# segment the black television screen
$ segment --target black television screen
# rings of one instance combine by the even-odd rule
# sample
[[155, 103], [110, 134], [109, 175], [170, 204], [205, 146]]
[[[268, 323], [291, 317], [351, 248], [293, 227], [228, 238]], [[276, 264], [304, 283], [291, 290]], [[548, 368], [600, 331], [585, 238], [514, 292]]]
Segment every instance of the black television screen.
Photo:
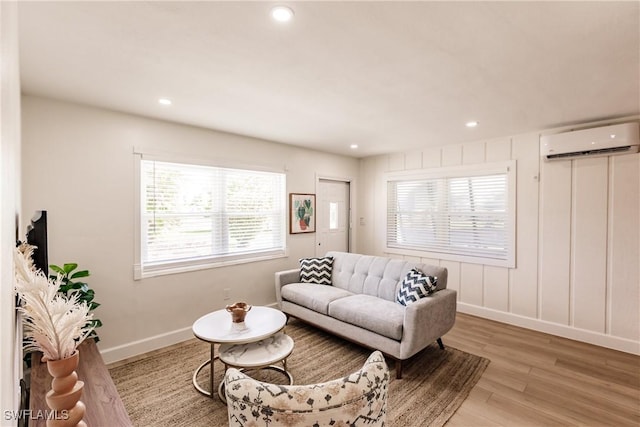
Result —
[[36, 247], [33, 253], [33, 257], [34, 266], [42, 271], [46, 275], [48, 275], [48, 259], [47, 236], [47, 211], [37, 211], [31, 220], [30, 224], [27, 228], [27, 243]]

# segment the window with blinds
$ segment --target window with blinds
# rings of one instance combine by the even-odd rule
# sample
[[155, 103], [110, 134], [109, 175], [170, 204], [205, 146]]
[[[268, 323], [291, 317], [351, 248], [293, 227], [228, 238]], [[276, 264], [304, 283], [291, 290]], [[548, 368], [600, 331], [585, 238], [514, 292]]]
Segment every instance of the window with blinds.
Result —
[[436, 258], [514, 267], [515, 237], [515, 162], [507, 164], [478, 166], [470, 168], [458, 168], [426, 171], [422, 174], [404, 174], [387, 177], [387, 248], [390, 252], [399, 251], [410, 251]]
[[140, 217], [140, 242], [142, 274], [159, 270], [283, 254], [285, 250], [286, 204], [285, 173], [280, 173], [206, 166], [142, 159], [140, 165]]

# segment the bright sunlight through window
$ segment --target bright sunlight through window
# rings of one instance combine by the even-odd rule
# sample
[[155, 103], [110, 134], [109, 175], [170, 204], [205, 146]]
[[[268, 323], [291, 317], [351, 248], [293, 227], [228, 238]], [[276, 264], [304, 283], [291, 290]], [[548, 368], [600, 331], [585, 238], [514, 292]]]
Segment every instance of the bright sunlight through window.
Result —
[[140, 168], [141, 174], [140, 243], [142, 276], [151, 275], [157, 271], [181, 269], [197, 266], [210, 266], [217, 263], [259, 258], [284, 254], [285, 248], [286, 201], [285, 174], [260, 171], [206, 166], [150, 160], [141, 160]]
[[514, 266], [515, 241], [515, 163], [506, 165], [484, 165], [474, 168], [437, 169], [411, 175], [404, 174], [387, 177], [387, 248], [389, 252], [410, 253], [416, 255], [428, 254], [429, 257], [512, 267]]

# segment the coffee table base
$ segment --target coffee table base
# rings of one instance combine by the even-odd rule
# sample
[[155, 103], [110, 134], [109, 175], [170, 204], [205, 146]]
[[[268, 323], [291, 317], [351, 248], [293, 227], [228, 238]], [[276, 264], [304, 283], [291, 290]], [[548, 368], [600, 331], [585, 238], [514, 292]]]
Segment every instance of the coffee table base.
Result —
[[[192, 380], [193, 384], [197, 391], [204, 395], [209, 397], [213, 397], [214, 383], [214, 366], [213, 362], [219, 357], [214, 355], [214, 343], [211, 343], [210, 357], [211, 358], [201, 364], [195, 371], [193, 375]], [[201, 370], [207, 365], [211, 365], [210, 366], [209, 384], [211, 392], [206, 390], [200, 386], [197, 380], [197, 377]]]
[[211, 397], [212, 393], [208, 391], [201, 387], [197, 381], [197, 376], [204, 367], [211, 364], [211, 359], [208, 359], [208, 360], [202, 363], [194, 372], [192, 380], [193, 384], [197, 391], [206, 396]]

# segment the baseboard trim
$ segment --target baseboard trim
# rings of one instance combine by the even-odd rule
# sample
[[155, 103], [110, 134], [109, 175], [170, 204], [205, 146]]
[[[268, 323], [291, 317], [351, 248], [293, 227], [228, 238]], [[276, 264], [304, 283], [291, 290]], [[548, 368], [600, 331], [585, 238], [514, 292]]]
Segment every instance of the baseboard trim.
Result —
[[101, 350], [100, 352], [105, 363], [108, 364], [132, 357], [194, 338], [191, 326], [181, 329], [135, 341], [125, 344]]
[[640, 355], [640, 342], [618, 337], [603, 334], [554, 323], [539, 319], [535, 319], [511, 313], [507, 313], [491, 309], [458, 302], [456, 311], [496, 321], [542, 332], [570, 339], [588, 343], [636, 355]]
[[[132, 357], [175, 344], [194, 338], [192, 327], [187, 327], [135, 341], [120, 345], [100, 350], [101, 355], [105, 363], [108, 364]], [[273, 308], [277, 308], [277, 303], [273, 303], [264, 305]]]

